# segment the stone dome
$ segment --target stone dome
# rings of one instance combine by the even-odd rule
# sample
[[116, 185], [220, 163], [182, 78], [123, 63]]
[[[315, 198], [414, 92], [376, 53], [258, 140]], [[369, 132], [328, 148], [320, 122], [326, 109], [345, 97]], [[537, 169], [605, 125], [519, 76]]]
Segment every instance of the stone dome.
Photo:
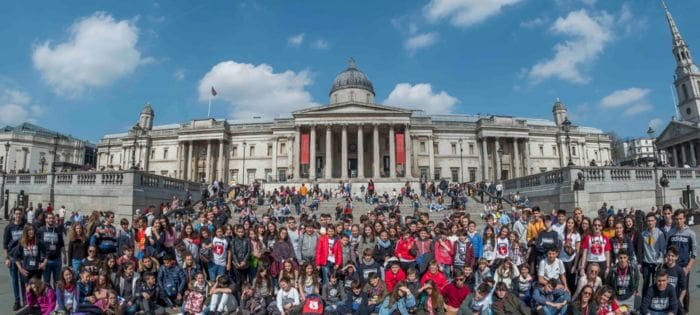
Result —
[[362, 89], [369, 91], [373, 95], [375, 94], [374, 89], [372, 83], [365, 74], [365, 73], [358, 69], [356, 67], [354, 59], [350, 58], [348, 68], [337, 75], [334, 81], [331, 89], [328, 95], [330, 95], [339, 90], [351, 88]]

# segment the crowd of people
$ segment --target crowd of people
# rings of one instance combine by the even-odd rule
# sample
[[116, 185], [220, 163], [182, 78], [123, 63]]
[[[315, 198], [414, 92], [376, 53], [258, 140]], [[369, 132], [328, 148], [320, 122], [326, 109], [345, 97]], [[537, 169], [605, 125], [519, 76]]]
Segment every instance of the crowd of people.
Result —
[[[355, 196], [350, 185], [340, 185], [336, 191], [319, 189], [317, 185], [278, 188], [268, 192], [255, 185], [225, 189], [221, 183], [209, 186], [201, 203], [192, 203], [190, 196], [141, 211], [132, 219], [122, 218], [116, 227], [114, 212], [92, 212], [89, 216], [63, 215], [38, 207], [29, 219], [25, 209], [15, 208], [3, 238], [6, 263], [11, 275], [15, 311], [19, 314], [341, 314], [475, 314], [563, 314], [604, 315], [629, 313], [648, 314], [683, 314], [688, 312], [688, 279], [697, 255], [696, 234], [686, 225], [687, 213], [668, 204], [648, 211], [588, 211], [596, 215], [587, 218], [581, 208], [544, 211], [536, 206], [505, 209], [499, 201], [488, 204], [483, 218], [472, 218], [463, 208], [475, 185], [426, 185], [425, 191], [413, 192], [409, 185], [395, 193], [379, 192], [373, 181], [362, 186], [360, 201], [370, 203], [369, 210], [360, 212], [352, 207]], [[437, 203], [444, 207], [445, 218], [432, 222], [430, 212]], [[337, 214], [318, 212], [318, 203], [335, 202]]]

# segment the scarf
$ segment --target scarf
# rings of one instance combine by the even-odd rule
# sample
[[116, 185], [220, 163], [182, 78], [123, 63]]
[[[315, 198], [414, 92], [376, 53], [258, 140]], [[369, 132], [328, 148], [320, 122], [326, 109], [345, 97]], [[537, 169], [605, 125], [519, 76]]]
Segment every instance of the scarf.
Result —
[[377, 244], [384, 248], [389, 248], [391, 245], [391, 241], [389, 240], [383, 241], [385, 240], [379, 239], [377, 240]]

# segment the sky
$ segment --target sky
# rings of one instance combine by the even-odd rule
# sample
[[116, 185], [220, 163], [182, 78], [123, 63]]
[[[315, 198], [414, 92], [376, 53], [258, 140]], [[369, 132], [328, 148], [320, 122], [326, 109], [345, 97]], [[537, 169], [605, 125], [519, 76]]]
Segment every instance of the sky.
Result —
[[[4, 1], [0, 6], [0, 42], [5, 43], [0, 51], [0, 126], [29, 122], [94, 142], [109, 133], [124, 132], [138, 121], [139, 113], [147, 102], [155, 109], [155, 125], [178, 123], [206, 117], [212, 85], [218, 93], [212, 100], [212, 116], [221, 119], [288, 116], [292, 110], [328, 104], [331, 84], [336, 75], [345, 69], [351, 56], [374, 84], [376, 103], [423, 110], [433, 114], [487, 114], [552, 119], [552, 105], [558, 97], [567, 107], [572, 124], [599, 128], [626, 137], [642, 137], [650, 124], [659, 134], [676, 113], [672, 84], [675, 67], [668, 25], [660, 1], [542, 0], [273, 1]], [[667, 4], [690, 50], [700, 44], [700, 25], [696, 16], [700, 9], [700, 1], [667, 0]]]

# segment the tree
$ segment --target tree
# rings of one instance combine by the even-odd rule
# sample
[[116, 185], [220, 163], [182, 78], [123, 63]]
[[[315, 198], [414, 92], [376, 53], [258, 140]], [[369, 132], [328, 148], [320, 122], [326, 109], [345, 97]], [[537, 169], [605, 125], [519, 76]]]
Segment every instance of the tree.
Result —
[[618, 164], [620, 160], [624, 159], [623, 144], [623, 139], [619, 137], [617, 133], [612, 131], [605, 132], [609, 138], [611, 142], [611, 155], [612, 161]]

